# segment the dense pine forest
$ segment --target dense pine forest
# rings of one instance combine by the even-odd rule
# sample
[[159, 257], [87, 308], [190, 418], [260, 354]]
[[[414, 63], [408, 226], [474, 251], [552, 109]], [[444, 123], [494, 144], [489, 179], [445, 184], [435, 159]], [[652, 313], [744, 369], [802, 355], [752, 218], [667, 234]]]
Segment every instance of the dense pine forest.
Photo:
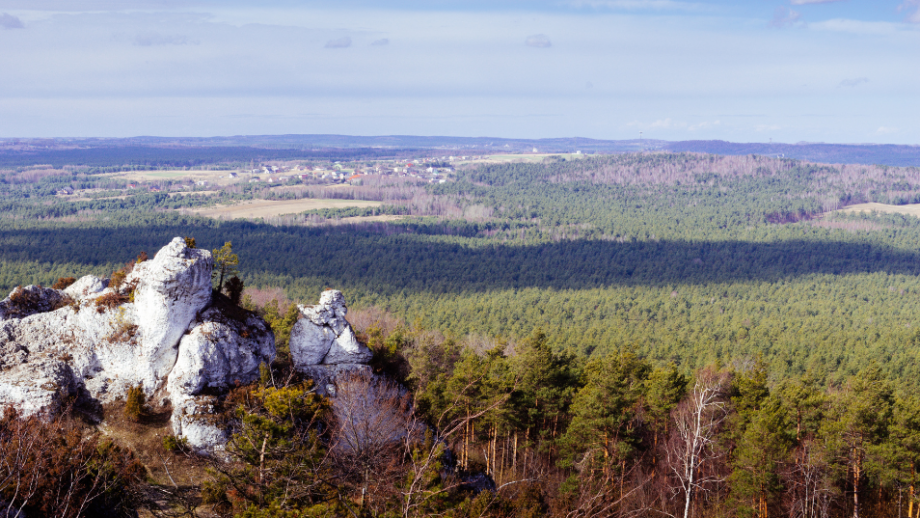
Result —
[[[74, 169], [10, 170], [0, 178], [0, 289], [114, 271], [142, 251], [153, 252], [175, 236], [190, 236], [208, 250], [231, 241], [248, 291], [243, 305], [266, 316], [283, 347], [272, 377], [233, 393], [227, 414], [241, 423], [231, 462], [206, 466], [173, 443], [161, 453], [200, 470], [193, 498], [185, 516], [215, 514], [245, 517], [362, 516], [755, 516], [759, 517], [920, 516], [915, 479], [920, 453], [920, 301], [920, 218], [908, 215], [838, 212], [850, 205], [868, 202], [902, 205], [920, 202], [920, 169], [856, 165], [825, 165], [757, 156], [722, 157], [688, 153], [639, 153], [460, 167], [449, 182], [425, 184], [385, 178], [329, 193], [306, 184], [284, 191], [244, 184], [201, 197], [134, 190], [106, 172]], [[286, 372], [284, 340], [292, 325], [291, 302], [307, 303], [330, 286], [347, 294], [353, 323], [376, 354], [374, 368], [406, 388], [382, 390], [378, 404], [404, 408], [408, 438], [397, 444], [371, 444], [347, 457], [330, 445], [343, 436], [321, 400]], [[266, 220], [215, 220], [194, 215], [186, 209], [242, 200], [324, 196], [383, 201], [377, 209], [331, 209]], [[111, 503], [126, 509], [145, 499], [145, 482], [123, 450], [97, 448], [132, 501]], [[93, 198], [70, 202], [53, 195], [62, 186], [97, 189]], [[47, 425], [0, 420], [0, 446], [22, 427]], [[247, 444], [246, 433], [265, 435], [261, 455]], [[394, 221], [347, 220], [382, 214], [404, 217]]]

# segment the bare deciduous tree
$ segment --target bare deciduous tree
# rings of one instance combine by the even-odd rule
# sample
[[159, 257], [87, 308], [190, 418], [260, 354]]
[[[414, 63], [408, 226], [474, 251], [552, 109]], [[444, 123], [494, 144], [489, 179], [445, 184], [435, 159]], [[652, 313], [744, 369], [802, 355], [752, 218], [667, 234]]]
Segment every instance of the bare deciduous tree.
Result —
[[704, 468], [721, 454], [715, 440], [728, 413], [728, 406], [726, 398], [727, 375], [705, 370], [699, 373], [692, 389], [685, 399], [672, 413], [674, 424], [667, 450], [667, 461], [679, 485], [675, 490], [684, 494], [683, 518], [689, 518], [692, 504], [698, 492], [707, 491], [710, 485], [722, 481], [721, 477]]

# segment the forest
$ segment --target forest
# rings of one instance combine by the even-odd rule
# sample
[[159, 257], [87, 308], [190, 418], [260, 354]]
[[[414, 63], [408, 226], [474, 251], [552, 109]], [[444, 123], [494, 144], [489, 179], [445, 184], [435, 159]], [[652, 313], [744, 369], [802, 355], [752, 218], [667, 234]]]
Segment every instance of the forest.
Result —
[[[72, 202], [53, 197], [53, 186], [80, 182], [115, 189], [104, 176], [87, 173], [29, 178], [12, 169], [0, 181], [0, 290], [91, 273], [108, 275], [142, 251], [152, 252], [176, 236], [193, 236], [203, 248], [232, 242], [249, 297], [243, 305], [266, 316], [283, 346], [294, 302], [306, 303], [330, 286], [347, 294], [353, 323], [376, 354], [375, 369], [405, 389], [382, 390], [386, 405], [406, 407], [403, 427], [429, 430], [340, 459], [333, 445], [348, 435], [299, 379], [242, 388], [227, 403], [228, 418], [239, 420], [239, 433], [271, 433], [271, 476], [266, 478], [241, 434], [231, 464], [211, 465], [174, 445], [159, 453], [201, 467], [192, 512], [244, 517], [280, 516], [758, 516], [920, 516], [914, 474], [920, 454], [920, 403], [915, 399], [920, 377], [920, 280], [920, 219], [907, 215], [836, 212], [852, 204], [872, 202], [900, 205], [920, 202], [920, 168], [817, 164], [782, 158], [654, 152], [465, 167], [450, 182], [420, 185], [382, 179], [335, 194], [385, 202], [380, 209], [327, 209], [291, 219], [219, 221], [184, 213], [186, 207], [280, 195], [268, 189], [233, 188], [210, 197], [140, 194]], [[135, 503], [111, 503], [127, 508], [146, 501], [143, 477], [132, 476], [130, 453], [99, 447]], [[23, 426], [45, 426], [9, 417], [0, 424], [0, 445]], [[342, 218], [380, 214], [403, 215], [398, 221], [338, 222]], [[324, 196], [318, 187], [302, 186], [284, 196]], [[277, 381], [288, 368], [282, 353], [275, 368]], [[284, 399], [284, 413], [269, 402]]]

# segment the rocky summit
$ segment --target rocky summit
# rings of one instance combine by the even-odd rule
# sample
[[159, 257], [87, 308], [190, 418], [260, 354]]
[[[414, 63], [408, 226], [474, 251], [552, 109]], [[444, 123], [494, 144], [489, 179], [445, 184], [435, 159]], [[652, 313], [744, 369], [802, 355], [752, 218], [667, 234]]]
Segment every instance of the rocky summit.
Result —
[[227, 434], [206, 417], [214, 408], [214, 397], [238, 383], [249, 383], [258, 378], [260, 363], [271, 363], [275, 355], [274, 337], [268, 325], [256, 314], [233, 307], [221, 307], [211, 291], [212, 256], [209, 251], [188, 247], [183, 239], [177, 237], [148, 261], [139, 262], [116, 283], [88, 275], [63, 290], [30, 286], [15, 289], [0, 305], [0, 407], [13, 406], [21, 415], [54, 414], [68, 401], [110, 403], [124, 398], [129, 388], [140, 386], [150, 402], [173, 408], [172, 429], [198, 451], [211, 451], [225, 443]]
[[[260, 364], [271, 364], [275, 356], [275, 336], [262, 317], [231, 304], [225, 297], [213, 294], [211, 283], [213, 262], [210, 251], [188, 247], [184, 239], [176, 237], [150, 260], [134, 264], [116, 280], [85, 276], [62, 290], [34, 286], [18, 287], [0, 303], [0, 408], [11, 406], [21, 415], [53, 415], [69, 402], [109, 404], [124, 399], [130, 388], [141, 387], [148, 400], [159, 406], [172, 408], [171, 424], [175, 434], [186, 439], [191, 447], [202, 453], [212, 453], [224, 447], [230, 431], [219, 426], [215, 417], [220, 397], [233, 387], [258, 380]], [[334, 395], [334, 382], [342, 373], [365, 372], [372, 352], [358, 341], [345, 317], [347, 310], [342, 292], [327, 289], [316, 306], [299, 306], [302, 315], [293, 328], [290, 343], [293, 362], [299, 371], [316, 379], [319, 391]]]

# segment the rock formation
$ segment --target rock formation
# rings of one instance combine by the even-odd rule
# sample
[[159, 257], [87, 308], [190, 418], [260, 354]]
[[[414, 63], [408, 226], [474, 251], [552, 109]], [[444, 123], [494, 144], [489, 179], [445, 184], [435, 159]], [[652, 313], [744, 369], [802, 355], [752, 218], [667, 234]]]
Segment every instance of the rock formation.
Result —
[[129, 388], [140, 385], [149, 399], [173, 405], [173, 431], [187, 438], [191, 446], [200, 451], [219, 449], [227, 437], [208, 414], [214, 413], [214, 397], [237, 383], [246, 384], [258, 378], [260, 363], [271, 363], [275, 353], [273, 333], [260, 317], [229, 304], [221, 297], [212, 301], [211, 283], [212, 259], [208, 251], [186, 247], [185, 240], [177, 237], [148, 261], [138, 263], [117, 288], [108, 285], [109, 281], [88, 275], [62, 291], [32, 286], [16, 289], [0, 305], [0, 407], [12, 405], [23, 415], [51, 413], [78, 394], [106, 404], [124, 397]]
[[293, 327], [290, 342], [291, 354], [297, 368], [319, 365], [366, 364], [372, 357], [371, 350], [358, 342], [353, 330], [345, 318], [347, 311], [343, 294], [336, 290], [327, 290], [322, 293], [319, 304], [314, 306], [298, 306], [302, 316]]

